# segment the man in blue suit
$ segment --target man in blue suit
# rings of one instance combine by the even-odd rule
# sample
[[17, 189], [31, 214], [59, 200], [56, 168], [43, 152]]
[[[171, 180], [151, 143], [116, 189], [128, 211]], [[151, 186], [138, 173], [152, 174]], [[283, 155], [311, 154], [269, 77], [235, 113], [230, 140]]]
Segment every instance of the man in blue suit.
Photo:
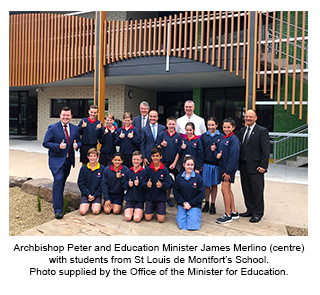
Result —
[[150, 109], [148, 102], [144, 101], [143, 100], [140, 104], [140, 115], [134, 118], [132, 122], [132, 125], [136, 127], [139, 131], [148, 124], [150, 123], [148, 117], [148, 113]]
[[48, 148], [49, 162], [49, 167], [52, 173], [54, 179], [52, 192], [53, 196], [53, 206], [55, 214], [55, 218], [60, 219], [63, 217], [63, 193], [66, 180], [70, 173], [71, 165], [75, 167], [75, 154], [74, 150], [80, 148], [81, 145], [79, 132], [79, 128], [73, 124], [69, 123], [72, 117], [71, 109], [68, 107], [63, 107], [60, 113], [60, 121], [49, 126], [42, 143], [45, 148]]
[[149, 114], [149, 122], [145, 127], [141, 129], [141, 151], [143, 158], [144, 165], [147, 166], [151, 163], [151, 152], [152, 148], [156, 147], [156, 144], [158, 136], [162, 131], [166, 130], [166, 127], [162, 125], [157, 123], [158, 119], [158, 114], [156, 111], [152, 110]]

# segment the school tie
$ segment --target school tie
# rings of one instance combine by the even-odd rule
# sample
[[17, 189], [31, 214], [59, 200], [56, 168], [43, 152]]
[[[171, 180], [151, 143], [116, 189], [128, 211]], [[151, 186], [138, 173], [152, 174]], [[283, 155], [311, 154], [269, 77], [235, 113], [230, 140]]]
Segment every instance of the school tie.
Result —
[[69, 138], [70, 140], [69, 134], [67, 129], [67, 125], [65, 123], [64, 128], [64, 129], [66, 136], [67, 140], [67, 144], [69, 144]]
[[155, 125], [152, 125], [153, 133], [154, 140], [156, 141], [156, 134]]
[[246, 143], [249, 137], [250, 132], [250, 128], [248, 125], [247, 130], [247, 132], [243, 141], [243, 143]]

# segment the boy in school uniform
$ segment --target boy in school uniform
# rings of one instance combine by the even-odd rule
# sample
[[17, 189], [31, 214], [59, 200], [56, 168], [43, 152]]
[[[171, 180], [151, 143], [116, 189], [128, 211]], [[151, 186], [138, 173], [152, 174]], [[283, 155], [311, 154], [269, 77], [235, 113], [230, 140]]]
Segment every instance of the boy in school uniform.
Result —
[[151, 150], [151, 158], [152, 162], [145, 170], [143, 178], [143, 186], [146, 190], [145, 220], [150, 221], [153, 217], [154, 212], [157, 212], [157, 218], [158, 222], [162, 223], [165, 221], [166, 211], [166, 206], [167, 196], [166, 191], [172, 184], [172, 180], [169, 174], [168, 170], [161, 161], [162, 156], [162, 152], [160, 148], [156, 147]]
[[[174, 175], [174, 179], [179, 173], [176, 167], [179, 159], [179, 151], [181, 144], [181, 138], [180, 134], [176, 132], [176, 121], [177, 121], [175, 117], [168, 117], [166, 122], [167, 130], [162, 131], [159, 135], [157, 141], [156, 145], [162, 148], [162, 152], [163, 156], [162, 158], [162, 162], [169, 171], [171, 173]], [[170, 198], [171, 188], [167, 189], [167, 202], [170, 207], [175, 206]]]
[[80, 149], [80, 162], [84, 165], [88, 163], [88, 159], [87, 154], [88, 150], [92, 148], [97, 148], [98, 139], [101, 137], [102, 133], [102, 123], [98, 120], [97, 119], [98, 111], [98, 107], [95, 105], [91, 105], [88, 112], [89, 116], [88, 118], [84, 118], [79, 122], [78, 126], [80, 135], [82, 136], [82, 145]]
[[123, 116], [124, 124], [124, 126], [117, 131], [117, 135], [115, 140], [115, 144], [120, 147], [119, 153], [120, 152], [123, 156], [123, 164], [129, 168], [132, 167], [132, 153], [135, 151], [140, 149], [140, 133], [138, 129], [132, 125], [132, 121], [133, 117], [132, 113], [129, 112], [125, 112]]
[[194, 171], [195, 163], [194, 158], [189, 155], [185, 157], [183, 162], [184, 172], [178, 175], [173, 185], [174, 196], [177, 201], [178, 205], [178, 209], [176, 219], [179, 229], [190, 230], [198, 230], [200, 229], [202, 217], [201, 210], [202, 201], [205, 195], [205, 190], [203, 181], [201, 176]]
[[81, 202], [79, 210], [80, 215], [85, 215], [88, 211], [91, 206], [92, 213], [96, 215], [100, 213], [101, 207], [102, 189], [101, 184], [105, 167], [98, 162], [99, 157], [100, 153], [96, 148], [93, 148], [88, 151], [87, 155], [89, 162], [85, 165], [80, 168], [77, 184], [81, 192]]
[[115, 138], [116, 140], [117, 132], [117, 128], [114, 124], [114, 115], [110, 113], [108, 113], [106, 117], [106, 126], [103, 128], [101, 137], [99, 139], [101, 146], [100, 150], [101, 154], [100, 155], [99, 162], [106, 167], [107, 166], [112, 164], [111, 160], [113, 155], [116, 151]]
[[235, 178], [235, 174], [238, 169], [238, 164], [240, 152], [240, 142], [237, 136], [232, 132], [235, 128], [235, 122], [232, 118], [228, 118], [223, 121], [223, 131], [225, 135], [221, 140], [218, 147], [215, 152], [217, 157], [220, 170], [219, 173], [219, 179], [221, 182], [221, 190], [223, 195], [225, 207], [225, 212], [220, 218], [216, 219], [216, 223], [222, 224], [231, 222], [236, 219], [239, 219], [239, 215], [235, 208], [234, 197], [233, 193], [231, 189], [231, 184], [234, 183]]
[[122, 178], [128, 169], [125, 165], [122, 165], [123, 161], [123, 157], [120, 152], [116, 152], [112, 158], [112, 165], [106, 167], [103, 174], [102, 186], [102, 190], [104, 199], [104, 213], [109, 214], [112, 210], [114, 214], [118, 214], [121, 212], [124, 195], [124, 191], [123, 187]]
[[125, 197], [126, 203], [124, 211], [124, 216], [126, 221], [132, 221], [132, 217], [135, 222], [140, 222], [143, 216], [143, 213], [145, 197], [144, 189], [142, 187], [142, 181], [144, 170], [141, 164], [142, 162], [142, 155], [140, 151], [135, 151], [132, 156], [132, 161], [133, 165], [125, 174], [123, 178], [123, 187], [126, 192]]

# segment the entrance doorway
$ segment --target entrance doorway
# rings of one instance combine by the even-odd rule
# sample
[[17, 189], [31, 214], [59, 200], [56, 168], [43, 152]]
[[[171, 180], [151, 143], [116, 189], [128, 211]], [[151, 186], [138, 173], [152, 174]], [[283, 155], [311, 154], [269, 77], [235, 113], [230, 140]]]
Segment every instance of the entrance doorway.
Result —
[[10, 91], [9, 94], [9, 135], [20, 135], [37, 136], [37, 93], [34, 91]]

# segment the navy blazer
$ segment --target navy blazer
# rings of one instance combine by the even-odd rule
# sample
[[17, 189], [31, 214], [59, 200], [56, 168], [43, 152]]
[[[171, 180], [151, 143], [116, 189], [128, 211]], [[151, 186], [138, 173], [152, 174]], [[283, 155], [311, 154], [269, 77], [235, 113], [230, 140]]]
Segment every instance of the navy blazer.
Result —
[[161, 132], [166, 130], [166, 127], [158, 123], [157, 136], [156, 140], [154, 140], [151, 128], [149, 123], [143, 128], [142, 128], [140, 136], [141, 136], [141, 151], [143, 158], [147, 158], [150, 164], [151, 162], [151, 152], [152, 148], [157, 146], [156, 143], [159, 136]]
[[[69, 151], [69, 156], [71, 160], [71, 163], [74, 168], [75, 164], [75, 153], [73, 147], [74, 140], [76, 140], [79, 149], [81, 145], [79, 132], [79, 128], [75, 125], [69, 123], [69, 145], [67, 144], [67, 140], [61, 121], [56, 123], [49, 126], [44, 138], [42, 145], [46, 148], [48, 148], [49, 162], [49, 167], [52, 171], [52, 169], [59, 169], [64, 163]], [[66, 149], [60, 149], [60, 144], [63, 140], [67, 145]]]
[[[134, 118], [132, 122], [132, 125], [136, 127], [140, 132], [142, 128], [141, 127], [141, 118], [142, 116], [140, 115], [135, 117]], [[147, 119], [146, 125], [150, 123], [149, 120], [149, 115]]]

